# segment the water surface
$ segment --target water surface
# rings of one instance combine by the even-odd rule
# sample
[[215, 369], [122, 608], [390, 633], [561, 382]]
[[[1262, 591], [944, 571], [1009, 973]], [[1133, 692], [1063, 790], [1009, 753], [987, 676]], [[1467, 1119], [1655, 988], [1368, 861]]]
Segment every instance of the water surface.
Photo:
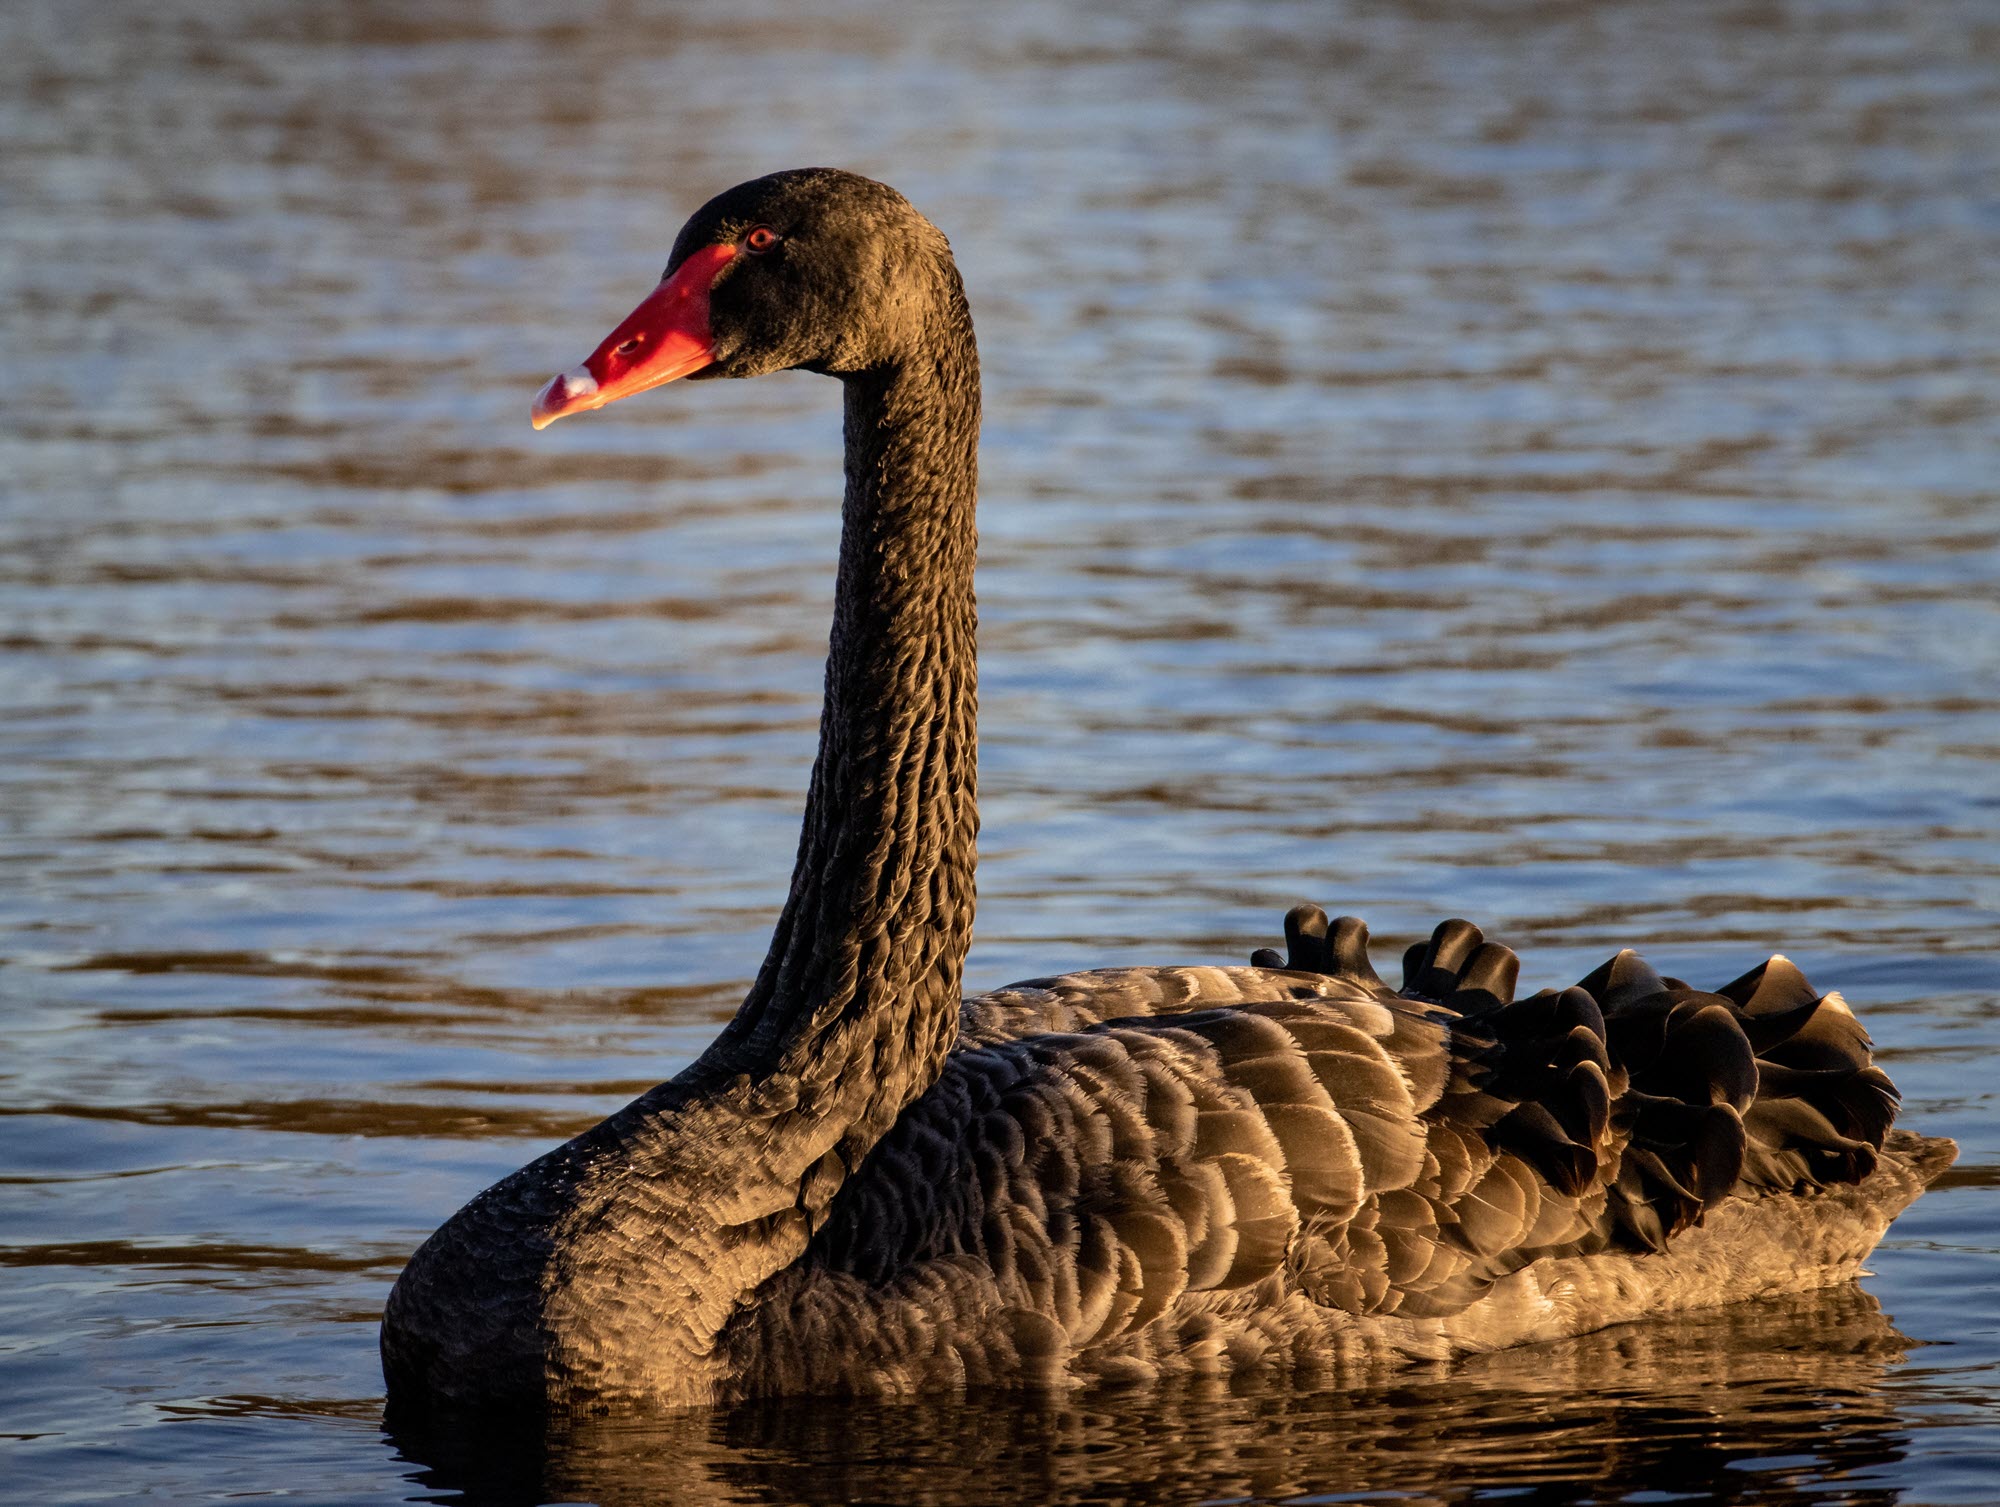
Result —
[[[1206, 4], [290, 4], [23, 0], [0, 13], [0, 300], [7, 392], [0, 472], [0, 1454], [27, 1499], [1034, 1501], [1375, 1499], [1986, 1501], [2000, 1494], [2000, 1126], [1992, 1079], [2000, 957], [2000, 400], [2000, 28], [1987, 6]], [[805, 375], [668, 390], [534, 436], [526, 401], [647, 291], [686, 212], [744, 176], [826, 159], [896, 182], [958, 246], [984, 350], [982, 907], [972, 986], [1080, 965], [1242, 959], [1301, 897], [1368, 917], [1386, 952], [1459, 913], [1524, 951], [1526, 981], [1567, 983], [1628, 942], [1673, 974], [1715, 984], [1781, 946], [1869, 1022], [1915, 1126], [1965, 1143], [1951, 1180], [1897, 1225], [1862, 1289], [1317, 1393], [1272, 1388], [798, 1409], [584, 1429], [535, 1450], [384, 1435], [373, 1338], [383, 1296], [407, 1251], [468, 1194], [686, 1063], [741, 996], [786, 883], [815, 728], [838, 499], [838, 389]]]

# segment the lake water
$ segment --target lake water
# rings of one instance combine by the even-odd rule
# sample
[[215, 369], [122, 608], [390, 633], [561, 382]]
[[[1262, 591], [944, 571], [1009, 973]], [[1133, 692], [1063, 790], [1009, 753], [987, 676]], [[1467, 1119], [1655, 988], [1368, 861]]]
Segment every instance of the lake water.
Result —
[[[2000, 591], [2000, 19], [1989, 4], [988, 4], [15, 0], [0, 12], [0, 863], [0, 1477], [21, 1500], [1032, 1502], [1371, 1500], [1989, 1502], [2000, 1498]], [[786, 883], [815, 728], [839, 498], [838, 388], [806, 375], [673, 389], [531, 435], [527, 401], [649, 289], [686, 212], [738, 179], [819, 160], [894, 181], [954, 237], [987, 359], [982, 568], [985, 864], [972, 986], [1095, 963], [1242, 960], [1298, 898], [1365, 915], [1391, 949], [1457, 913], [1522, 949], [1525, 981], [1567, 983], [1627, 942], [1672, 973], [1715, 984], [1779, 947], [1856, 1005], [1905, 1095], [1905, 1123], [1962, 1139], [1959, 1168], [1895, 1228], [1861, 1287], [1320, 1392], [1274, 1387], [771, 1409], [583, 1429], [543, 1442], [392, 1438], [381, 1429], [375, 1324], [400, 1261], [466, 1195], [685, 1064], [741, 996]]]

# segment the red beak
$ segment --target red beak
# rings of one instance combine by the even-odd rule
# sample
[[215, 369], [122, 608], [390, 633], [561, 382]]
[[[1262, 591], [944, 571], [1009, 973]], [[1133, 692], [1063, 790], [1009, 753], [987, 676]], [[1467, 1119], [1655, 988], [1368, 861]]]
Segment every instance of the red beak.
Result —
[[708, 246], [692, 254], [667, 278], [577, 367], [550, 380], [536, 396], [532, 409], [532, 426], [538, 430], [568, 414], [597, 409], [620, 399], [696, 372], [714, 361], [709, 315], [710, 292], [720, 271], [737, 254], [735, 245]]

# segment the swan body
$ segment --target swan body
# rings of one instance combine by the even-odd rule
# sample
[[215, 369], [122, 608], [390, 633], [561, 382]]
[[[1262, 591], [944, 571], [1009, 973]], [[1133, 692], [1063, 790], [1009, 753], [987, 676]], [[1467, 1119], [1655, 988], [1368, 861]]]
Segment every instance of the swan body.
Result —
[[736, 1018], [693, 1066], [472, 1200], [415, 1254], [389, 1297], [381, 1340], [392, 1409], [569, 1410], [714, 1403], [786, 1393], [876, 1393], [1270, 1370], [1319, 1372], [1559, 1338], [1647, 1315], [1846, 1281], [1893, 1219], [1953, 1158], [1952, 1143], [1891, 1130], [1897, 1096], [1839, 995], [1820, 995], [1781, 957], [1710, 993], [1661, 977], [1627, 951], [1573, 987], [1515, 999], [1515, 956], [1457, 920], [1406, 955], [1400, 988], [1376, 976], [1361, 923], [1302, 906], [1286, 918], [1287, 952], [1260, 951], [1249, 965], [1079, 972], [960, 998], [972, 919], [976, 797], [973, 564], [978, 382], [972, 327], [945, 239], [893, 190], [847, 173], [815, 168], [758, 179], [710, 201], [684, 228], [661, 286], [588, 359], [537, 396], [536, 426], [672, 380], [805, 368], [839, 377], [846, 388], [846, 504], [821, 735], [794, 878], [764, 966]]

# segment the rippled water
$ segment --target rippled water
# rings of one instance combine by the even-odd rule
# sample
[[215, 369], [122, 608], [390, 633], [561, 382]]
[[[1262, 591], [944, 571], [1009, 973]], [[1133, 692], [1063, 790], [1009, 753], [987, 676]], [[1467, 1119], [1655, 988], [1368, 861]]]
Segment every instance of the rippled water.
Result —
[[[1990, 1061], [2000, 1042], [2000, 514], [2000, 20], [1986, 4], [1249, 5], [457, 4], [20, 0], [0, 11], [0, 303], [6, 366], [0, 512], [0, 1455], [24, 1501], [285, 1494], [296, 1500], [1080, 1501], [1348, 1499], [1987, 1501], [2000, 1495], [2000, 1125]], [[374, 1324], [400, 1259], [467, 1194], [685, 1063], [740, 996], [787, 878], [817, 712], [838, 498], [838, 389], [804, 375], [673, 390], [531, 436], [526, 400], [646, 291], [686, 211], [741, 177], [824, 159], [895, 181], [959, 247], [985, 350], [983, 903], [973, 985], [1096, 962], [1240, 959], [1299, 897], [1362, 914], [1393, 943], [1462, 912], [1524, 950], [1529, 979], [1564, 983], [1627, 941], [1695, 981], [1730, 978], [1777, 944], [1858, 1005], [1921, 1128], [1962, 1138], [1961, 1166], [1894, 1230], [1864, 1291], [1635, 1329], [1338, 1393], [1251, 1388], [860, 1408], [819, 1405], [586, 1430], [538, 1448], [382, 1433]]]

